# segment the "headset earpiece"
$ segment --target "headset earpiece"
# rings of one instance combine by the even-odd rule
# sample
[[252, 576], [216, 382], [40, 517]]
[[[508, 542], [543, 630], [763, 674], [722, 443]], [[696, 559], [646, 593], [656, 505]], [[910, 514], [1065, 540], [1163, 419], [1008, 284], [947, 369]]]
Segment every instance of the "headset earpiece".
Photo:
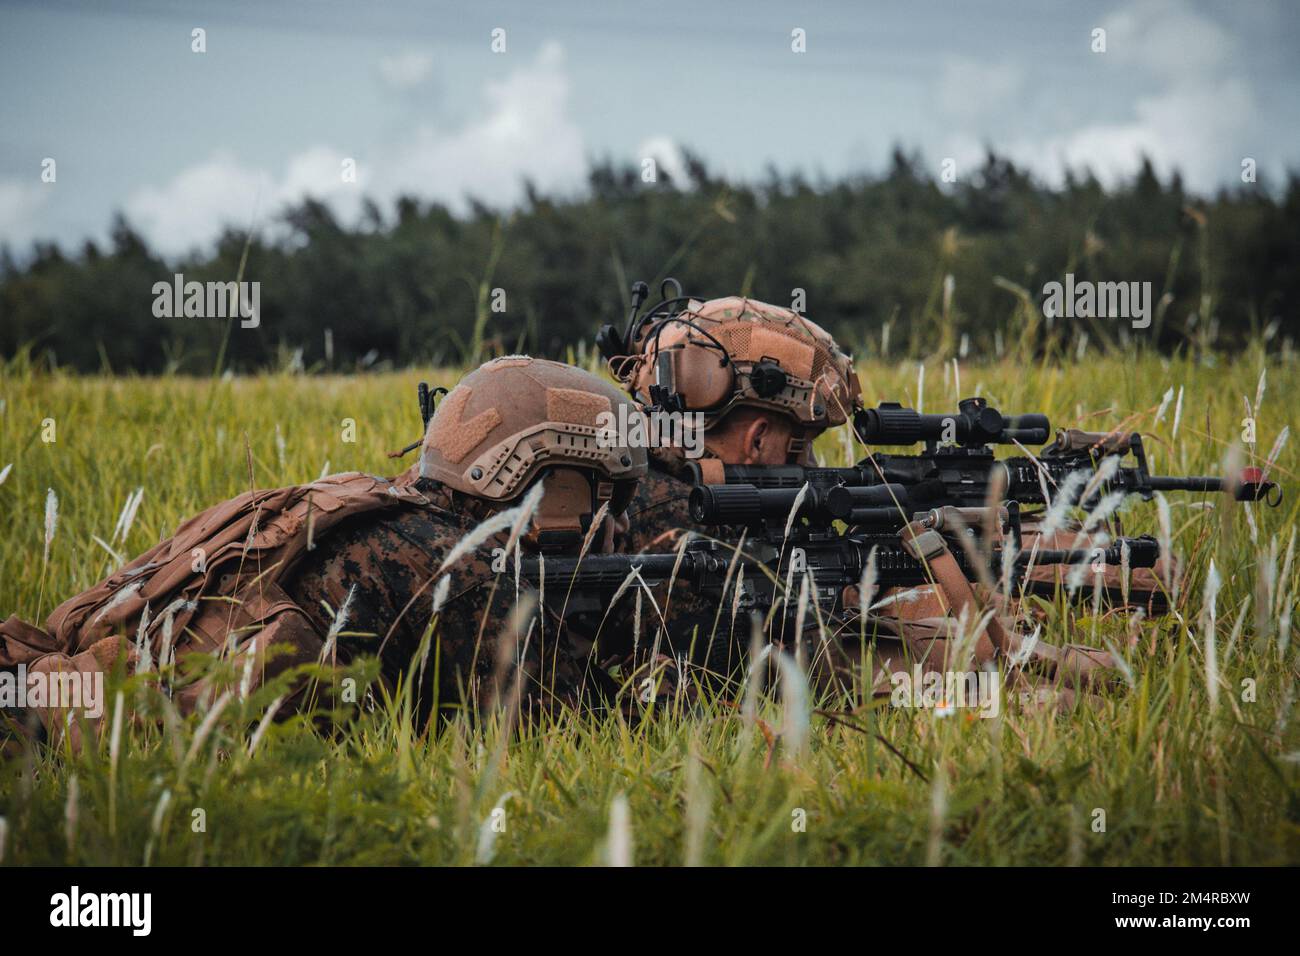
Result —
[[682, 411], [705, 411], [721, 407], [731, 400], [735, 387], [735, 372], [733, 363], [720, 363], [716, 351], [700, 343], [691, 341], [688, 328], [684, 330], [683, 344], [677, 345], [661, 355], [671, 356], [674, 373], [673, 377], [676, 393], [681, 397]]

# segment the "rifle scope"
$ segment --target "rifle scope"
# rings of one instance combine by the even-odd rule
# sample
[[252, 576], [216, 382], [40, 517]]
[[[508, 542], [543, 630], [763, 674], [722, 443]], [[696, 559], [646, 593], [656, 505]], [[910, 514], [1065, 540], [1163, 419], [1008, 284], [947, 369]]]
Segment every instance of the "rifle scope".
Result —
[[1014, 443], [1040, 445], [1048, 441], [1051, 429], [1047, 416], [1040, 414], [1008, 416], [989, 406], [984, 398], [968, 398], [960, 402], [957, 413], [941, 414], [923, 414], [895, 403], [882, 402], [877, 408], [861, 410], [855, 414], [854, 424], [861, 440], [868, 445], [909, 445], [921, 442], [951, 442], [965, 446]]

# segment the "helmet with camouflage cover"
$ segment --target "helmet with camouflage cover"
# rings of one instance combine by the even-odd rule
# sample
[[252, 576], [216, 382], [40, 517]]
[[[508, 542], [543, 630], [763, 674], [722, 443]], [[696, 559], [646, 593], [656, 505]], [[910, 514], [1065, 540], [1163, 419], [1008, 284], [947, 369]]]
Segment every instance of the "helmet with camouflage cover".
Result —
[[611, 367], [637, 401], [653, 406], [674, 405], [676, 410], [704, 413], [706, 430], [736, 407], [749, 406], [785, 415], [805, 428], [819, 430], [845, 423], [861, 405], [861, 389], [851, 358], [841, 351], [829, 333], [794, 310], [736, 296], [703, 301], [684, 297], [664, 302], [633, 323], [624, 342], [628, 355], [612, 358]]
[[421, 452], [420, 474], [459, 492], [496, 503], [512, 502], [545, 473], [546, 491], [533, 525], [541, 531], [583, 531], [600, 504], [608, 501], [610, 514], [619, 515], [626, 507], [647, 467], [646, 450], [619, 441], [609, 423], [618, 419], [618, 406], [627, 406], [626, 417], [640, 412], [618, 388], [593, 374], [562, 363], [523, 356], [508, 356], [490, 361], [468, 374], [441, 400], [428, 425]]

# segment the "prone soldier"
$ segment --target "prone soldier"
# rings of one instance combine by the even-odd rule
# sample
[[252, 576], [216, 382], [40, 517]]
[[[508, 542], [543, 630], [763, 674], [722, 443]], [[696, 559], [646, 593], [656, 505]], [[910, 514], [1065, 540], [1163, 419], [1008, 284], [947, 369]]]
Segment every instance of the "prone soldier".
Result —
[[[648, 290], [640, 282], [633, 288], [633, 308], [625, 333], [606, 325], [596, 339], [614, 374], [648, 414], [666, 411], [696, 415], [703, 430], [702, 457], [690, 462], [680, 448], [651, 448], [648, 476], [629, 509], [628, 550], [669, 550], [692, 521], [689, 506], [692, 484], [713, 485], [727, 481], [729, 472], [781, 472], [786, 465], [792, 474], [814, 467], [813, 440], [827, 429], [848, 423], [862, 412], [860, 385], [851, 359], [820, 326], [791, 310], [739, 297], [702, 301], [677, 293], [638, 315]], [[931, 659], [942, 658], [946, 641], [953, 635], [957, 609], [969, 607], [972, 614], [995, 596], [967, 584], [953, 562], [940, 555], [934, 563], [936, 584], [893, 590], [910, 598], [867, 620], [858, 615], [841, 616], [831, 627], [838, 638], [831, 669], [857, 669], [867, 636], [873, 637], [876, 660], [900, 665], [907, 655]], [[717, 607], [691, 593], [672, 599], [666, 637], [673, 654], [699, 660], [698, 645], [704, 633], [711, 652], [720, 617]], [[725, 634], [728, 659], [721, 663], [706, 652], [705, 664], [726, 670], [734, 666], [743, 635]], [[1055, 653], [1083, 660], [1084, 648], [1053, 649], [1043, 643], [1038, 658]], [[735, 544], [741, 527], [714, 527], [715, 535]], [[1089, 543], [1043, 542], [1043, 547], [1078, 549]], [[888, 682], [884, 669], [871, 677], [874, 688]], [[1004, 628], [996, 614], [986, 626], [1000, 632]], [[783, 486], [789, 493], [803, 486], [803, 478]], [[909, 516], [895, 499], [901, 527]], [[1057, 571], [1032, 568], [1031, 579]], [[1104, 655], [1088, 655], [1088, 661], [1105, 665]], [[1020, 643], [1012, 633], [1005, 643]]]
[[[851, 359], [823, 328], [793, 310], [743, 297], [727, 297], [705, 301], [676, 294], [638, 314], [648, 291], [640, 282], [634, 288], [632, 313], [625, 333], [606, 325], [597, 341], [614, 374], [648, 414], [671, 412], [692, 417], [702, 432], [699, 458], [692, 461], [681, 447], [652, 447], [648, 473], [628, 510], [629, 532], [622, 541], [624, 551], [671, 551], [691, 524], [690, 497], [695, 483], [722, 483], [726, 466], [813, 466], [813, 441], [827, 429], [846, 424], [861, 407], [861, 387]], [[688, 658], [716, 674], [735, 674], [750, 636], [729, 630], [730, 616], [719, 612], [717, 601], [670, 583], [659, 591], [667, 612], [661, 649], [672, 658]], [[903, 629], [888, 622], [840, 619], [829, 627], [845, 639], [834, 645], [818, 640], [811, 627], [798, 639], [813, 647], [810, 659], [830, 670], [856, 670], [863, 638], [875, 638], [876, 660], [902, 662], [906, 654]], [[925, 649], [949, 631], [950, 621], [931, 620], [908, 623], [911, 636], [923, 636]], [[741, 527], [713, 527], [714, 535], [734, 545], [741, 538]], [[870, 678], [876, 686], [888, 686], [884, 670]]]
[[[647, 290], [640, 282], [634, 289], [633, 315], [625, 335], [606, 325], [597, 340], [614, 374], [645, 411], [688, 414], [701, 425], [699, 471], [706, 482], [721, 481], [723, 465], [813, 464], [813, 440], [828, 428], [844, 424], [861, 405], [860, 386], [851, 361], [824, 329], [792, 310], [746, 298], [730, 297], [701, 301], [678, 294], [637, 315]], [[628, 549], [639, 551], [671, 547], [680, 530], [691, 527], [688, 501], [693, 482], [690, 461], [681, 447], [652, 447], [648, 473], [629, 509]]]
[[[860, 404], [860, 386], [850, 359], [823, 328], [792, 310], [737, 295], [704, 301], [669, 291], [667, 280], [661, 301], [641, 311], [649, 290], [642, 282], [633, 287], [633, 306], [625, 332], [605, 325], [596, 340], [612, 372], [648, 416], [674, 414], [692, 431], [690, 446], [658, 444], [649, 449], [648, 471], [627, 511], [629, 530], [620, 540], [620, 550], [631, 552], [671, 552], [693, 526], [688, 502], [698, 474], [706, 481], [721, 481], [724, 464], [813, 464], [813, 440], [826, 429], [847, 422]], [[655, 590], [667, 614], [658, 648], [668, 659], [690, 658], [718, 675], [731, 675], [739, 665], [749, 633], [732, 635], [716, 601], [670, 583]], [[717, 537], [736, 543], [741, 528], [712, 528]]]
[[[177, 532], [97, 585], [54, 609], [43, 630], [12, 616], [0, 625], [0, 668], [24, 665], [36, 673], [105, 671], [124, 657], [130, 669], [166, 668], [193, 655], [216, 655], [241, 662], [244, 694], [293, 666], [378, 656], [381, 680], [391, 688], [415, 668], [421, 714], [440, 708], [481, 707], [499, 691], [505, 667], [515, 660], [520, 699], [528, 707], [551, 708], [600, 699], [613, 688], [609, 678], [592, 666], [594, 634], [582, 634], [582, 621], [546, 620], [546, 610], [531, 612], [537, 619], [506, 627], [517, 593], [503, 574], [512, 549], [557, 556], [612, 549], [615, 521], [626, 508], [646, 467], [645, 450], [600, 441], [597, 419], [629, 401], [617, 388], [587, 372], [555, 362], [515, 356], [493, 360], [467, 375], [441, 402], [427, 424], [418, 465], [395, 480], [354, 473], [334, 475], [306, 485], [247, 492], [182, 523]], [[171, 697], [184, 713], [218, 691], [205, 678], [176, 686]], [[46, 731], [57, 736], [66, 725], [78, 743], [81, 729], [66, 709], [50, 706], [37, 711]], [[302, 701], [305, 682], [297, 682], [290, 703]]]

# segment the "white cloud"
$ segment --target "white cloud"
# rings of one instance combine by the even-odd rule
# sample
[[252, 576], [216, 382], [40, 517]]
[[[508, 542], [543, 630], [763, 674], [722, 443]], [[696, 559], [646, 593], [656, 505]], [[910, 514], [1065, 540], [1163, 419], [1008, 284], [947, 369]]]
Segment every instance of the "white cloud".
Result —
[[455, 131], [426, 125], [419, 128], [411, 141], [393, 150], [390, 160], [375, 162], [372, 194], [385, 199], [404, 193], [440, 199], [459, 208], [467, 194], [492, 203], [510, 203], [519, 197], [521, 181], [526, 175], [543, 189], [566, 189], [580, 186], [585, 176], [586, 160], [583, 136], [569, 112], [570, 86], [560, 46], [548, 43], [535, 61], [486, 86], [485, 102], [475, 118]]
[[1131, 175], [1145, 154], [1163, 177], [1180, 170], [1186, 185], [1196, 190], [1209, 190], [1233, 176], [1247, 150], [1254, 99], [1245, 80], [1230, 77], [1217, 84], [1201, 83], [1174, 86], [1134, 101], [1134, 119], [1125, 122], [1092, 124], [1031, 144], [1013, 143], [1007, 151], [1012, 157], [1037, 169], [1051, 182], [1060, 182], [1067, 168], [1092, 170], [1104, 184], [1113, 184]]
[[1206, 192], [1233, 178], [1257, 128], [1256, 98], [1248, 80], [1230, 71], [1239, 43], [1227, 29], [1196, 11], [1186, 0], [1142, 0], [1099, 21], [1107, 32], [1107, 52], [1088, 55], [1097, 70], [1109, 73], [1108, 86], [1135, 91], [1114, 118], [1080, 123], [1070, 105], [1056, 96], [1047, 117], [1040, 131], [1016, 135], [989, 137], [987, 123], [1008, 110], [1025, 109], [1020, 72], [1011, 63], [985, 64], [973, 61], [951, 61], [942, 72], [935, 94], [950, 123], [942, 139], [943, 154], [956, 157], [961, 171], [983, 160], [983, 143], [990, 140], [998, 151], [1055, 185], [1061, 182], [1067, 169], [1090, 169], [1108, 186], [1133, 175], [1145, 154], [1163, 177], [1180, 170], [1189, 189]]
[[1148, 156], [1161, 176], [1180, 170], [1186, 185], [1195, 190], [1210, 190], [1239, 171], [1256, 117], [1255, 96], [1248, 81], [1227, 71], [1238, 43], [1226, 29], [1193, 9], [1185, 0], [1144, 0], [1101, 21], [1107, 32], [1107, 52], [1095, 56], [1114, 57], [1134, 84], [1155, 82], [1154, 91], [1134, 97], [1131, 117], [1120, 121], [1098, 122], [1055, 134], [1036, 144], [1015, 144], [1011, 155], [1037, 166], [1052, 181], [1059, 181], [1066, 167], [1091, 169], [1108, 185], [1132, 174], [1142, 155]]
[[258, 212], [259, 204], [270, 202], [278, 189], [268, 173], [243, 166], [228, 153], [220, 153], [209, 160], [185, 170], [163, 187], [143, 187], [130, 196], [125, 204], [126, 216], [160, 249], [167, 252], [183, 252], [210, 239], [223, 226], [237, 223], [247, 226]]
[[365, 182], [364, 166], [358, 162], [355, 184], [344, 181], [344, 156], [338, 151], [319, 145], [292, 157], [281, 176], [241, 164], [233, 155], [222, 151], [207, 161], [185, 170], [162, 188], [146, 187], [135, 192], [126, 200], [126, 216], [161, 252], [172, 254], [184, 252], [213, 240], [222, 227], [231, 226], [242, 230], [254, 225], [260, 227], [283, 206], [310, 196], [326, 201], [341, 216], [356, 216]]
[[1139, 0], [1141, 1], [1104, 19], [1101, 24], [1107, 31], [1107, 54], [1129, 64], [1138, 64], [1155, 73], [1172, 79], [1201, 76], [1217, 70], [1226, 62], [1237, 46], [1235, 38], [1219, 25], [1195, 10], [1184, 0]]
[[405, 90], [419, 85], [431, 76], [434, 65], [434, 58], [432, 53], [425, 51], [408, 51], [401, 53], [382, 57], [377, 65], [381, 77], [387, 85], [398, 90]]
[[0, 180], [0, 238], [16, 250], [25, 246], [35, 239], [46, 235], [48, 231], [41, 227], [40, 212], [51, 196], [51, 191], [57, 188], [57, 183], [41, 183], [35, 177], [30, 181], [11, 178]]
[[255, 219], [263, 223], [285, 205], [311, 196], [326, 202], [345, 220], [357, 214], [363, 195], [385, 203], [405, 193], [463, 208], [467, 196], [502, 205], [518, 200], [525, 176], [545, 190], [577, 188], [583, 181], [586, 167], [584, 140], [569, 112], [569, 84], [560, 47], [552, 44], [544, 48], [536, 60], [485, 86], [483, 107], [458, 129], [442, 129], [427, 123], [417, 127], [405, 141], [368, 148], [356, 158], [356, 182], [344, 182], [341, 164], [350, 156], [338, 147], [319, 145], [292, 156], [279, 174], [245, 164], [229, 153], [221, 153], [180, 173], [165, 185], [138, 189], [124, 205], [129, 219], [164, 253], [181, 253], [210, 240], [228, 223], [244, 229]]
[[653, 159], [658, 169], [666, 173], [679, 188], [687, 184], [689, 178], [683, 153], [680, 147], [674, 140], [667, 136], [660, 135], [649, 138], [640, 143], [636, 152], [638, 167], [647, 158]]

